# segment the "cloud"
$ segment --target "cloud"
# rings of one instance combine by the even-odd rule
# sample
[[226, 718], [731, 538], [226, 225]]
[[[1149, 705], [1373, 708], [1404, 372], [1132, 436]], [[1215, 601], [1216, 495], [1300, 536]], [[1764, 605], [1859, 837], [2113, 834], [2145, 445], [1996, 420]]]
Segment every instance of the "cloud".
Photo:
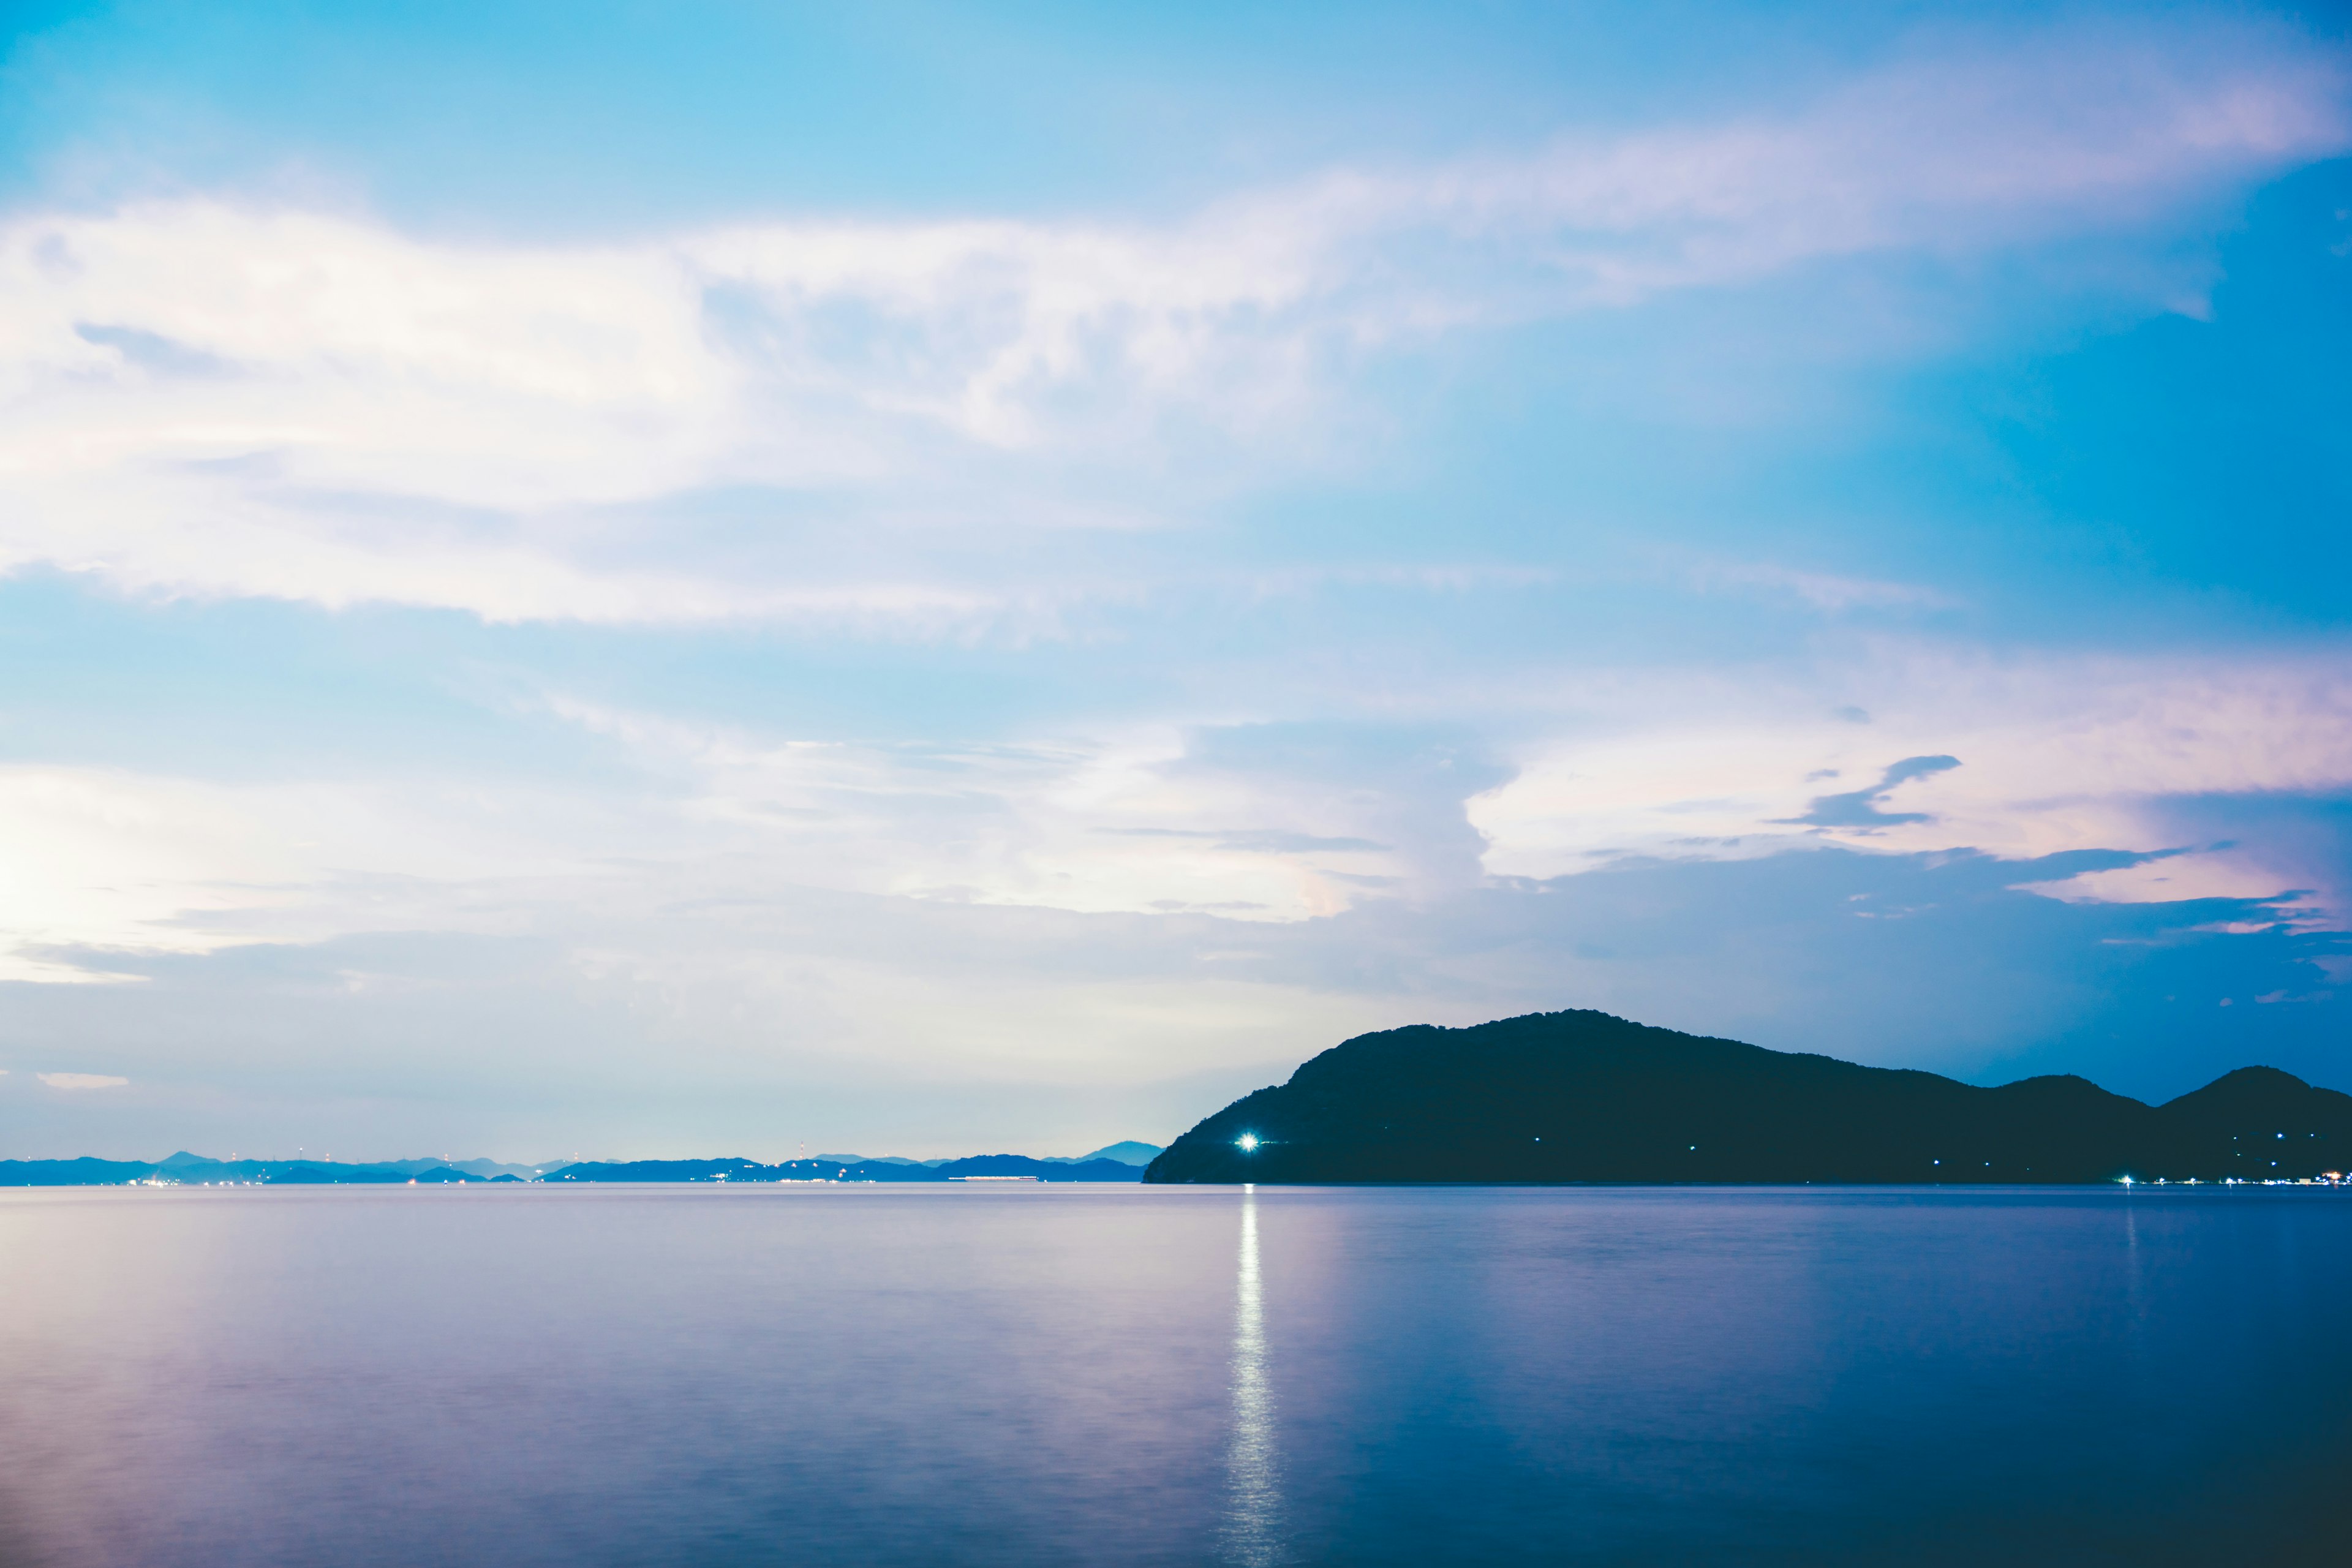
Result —
[[[1843, 667], [1551, 680], [1583, 706], [1478, 739], [1478, 711], [1435, 695], [1449, 719], [1129, 727], [961, 745], [818, 741], [566, 699], [549, 709], [604, 752], [530, 790], [477, 771], [231, 785], [91, 769], [16, 774], [0, 859], [63, 835], [46, 879], [0, 907], [32, 979], [101, 971], [131, 984], [9, 987], [18, 1036], [85, 1041], [132, 1080], [185, 1086], [180, 1116], [233, 1103], [290, 1131], [460, 1116], [527, 1147], [602, 1128], [646, 1152], [727, 1135], [771, 1150], [781, 1106], [820, 1125], [923, 1130], [904, 1147], [950, 1147], [973, 1119], [1041, 1142], [1086, 1127], [1179, 1125], [1349, 1032], [1421, 1019], [1459, 1023], [1533, 1007], [1585, 1005], [1770, 1044], [1965, 1072], [2089, 1069], [2120, 1089], [2173, 1092], [2250, 1058], [2328, 1078], [2342, 1033], [2319, 997], [2352, 959], [2341, 932], [2352, 771], [2340, 660], [1969, 660], [1915, 644], [1875, 643]], [[1876, 781], [1858, 825], [1772, 826], [1814, 801], [1822, 765]], [[1874, 798], [1893, 786], [1937, 791], [1931, 819], [1894, 822]], [[1855, 727], [1826, 709], [1824, 691], [1865, 699], [1877, 722]], [[1940, 737], [1968, 766], [1920, 772]]]
[[2137, 218], [2198, 184], [2241, 170], [2341, 150], [2351, 132], [2344, 59], [2284, 35], [2209, 27], [2129, 35], [2093, 26], [1998, 43], [1924, 36], [1911, 58], [1853, 82], [1792, 117], [1655, 132], [1602, 143], [1572, 138], [1539, 160], [1389, 187], [1402, 205], [1420, 200], [1495, 224], [1559, 230], [1559, 264], [1600, 299], [1624, 300], [1664, 289], [1740, 279], [1819, 257], [1894, 247], [1967, 248]]
[[[592, 760], [556, 776], [504, 779], [462, 757], [427, 763], [237, 782], [45, 763], [0, 768], [0, 855], [17, 873], [0, 893], [0, 979], [136, 984], [148, 957], [410, 930], [513, 937], [537, 929], [545, 904], [698, 908], [786, 887], [866, 897], [1101, 914], [1213, 910], [1255, 923], [1306, 922], [1389, 900], [1421, 905], [1496, 879], [1549, 880], [1632, 858], [1735, 860], [1835, 846], [1912, 855], [1968, 851], [2022, 866], [2093, 849], [2128, 857], [2032, 884], [2040, 895], [2097, 901], [2274, 898], [2302, 889], [2278, 916], [2315, 929], [2352, 921], [2352, 841], [2332, 803], [2352, 796], [2352, 691], [2335, 656], [2130, 659], [1964, 655], [1933, 643], [1872, 641], [1815, 664], [1692, 671], [1523, 670], [1530, 685], [1464, 692], [1440, 685], [1350, 718], [1307, 721], [1068, 723], [971, 742], [837, 739], [548, 696], [518, 717], [570, 726]], [[1856, 726], [1823, 698], [1863, 698], [1875, 721]], [[1823, 796], [1822, 776], [1875, 779], [1869, 787]], [[1935, 792], [1914, 811], [1888, 807], [1895, 790]]]
[[1835, 847], [1746, 860], [1633, 860], [1541, 882], [1502, 879], [1413, 899], [1367, 900], [1329, 919], [1287, 921], [913, 900], [780, 884], [767, 867], [677, 866], [532, 901], [530, 931], [509, 935], [392, 932], [135, 959], [142, 985], [15, 988], [8, 1000], [20, 1030], [99, 1038], [134, 1079], [168, 1078], [184, 1091], [152, 1125], [159, 1143], [215, 1114], [297, 1137], [409, 1138], [417, 1121], [457, 1118], [489, 1148], [596, 1137], [649, 1154], [719, 1143], [772, 1152], [828, 1127], [890, 1132], [919, 1152], [955, 1149], [976, 1124], [1037, 1140], [1082, 1124], [1175, 1129], [1353, 1032], [1415, 1021], [1462, 1023], [1540, 1007], [1591, 1005], [1702, 1032], [1999, 1080], [2035, 1070], [2083, 1070], [2127, 1093], [2173, 1094], [2252, 1059], [2343, 1084], [2340, 1016], [2323, 1003], [2252, 1006], [2258, 996], [2312, 997], [2351, 953], [2342, 934], [2297, 931], [2261, 900], [2064, 903], [2013, 887], [2131, 863], [2130, 853], [2095, 850], [2021, 862], [1962, 852], [1885, 854]]
[[74, 1091], [102, 1089], [126, 1086], [130, 1081], [127, 1078], [117, 1076], [67, 1072], [43, 1072], [36, 1075], [45, 1086], [62, 1090]]
[[0, 853], [19, 873], [0, 894], [0, 981], [138, 984], [145, 957], [411, 929], [504, 935], [532, 930], [540, 906], [616, 900], [650, 908], [700, 905], [776, 885], [935, 902], [1027, 906], [1098, 913], [1207, 909], [1265, 922], [1309, 920], [1392, 891], [1416, 892], [1476, 879], [1479, 841], [1462, 818], [1461, 796], [1501, 776], [1464, 735], [1426, 726], [1371, 723], [1153, 725], [989, 743], [805, 740], [556, 698], [545, 710], [605, 743], [600, 765], [583, 781], [500, 782], [456, 766], [441, 776], [351, 774], [234, 784], [52, 764], [0, 771]]
[[1327, 837], [1286, 830], [1266, 829], [1220, 830], [1153, 827], [1102, 828], [1107, 833], [1128, 837], [1181, 838], [1212, 841], [1219, 847], [1248, 853], [1281, 854], [1359, 851], [1385, 852], [1392, 847], [1365, 838]]
[[[1416, 167], [1338, 170], [1154, 224], [1075, 218], [747, 222], [623, 243], [520, 246], [427, 241], [352, 215], [192, 195], [96, 213], [18, 213], [0, 226], [0, 570], [48, 564], [135, 591], [454, 607], [498, 621], [691, 622], [758, 617], [864, 625], [965, 626], [1007, 613], [1003, 586], [887, 550], [827, 566], [786, 545], [750, 553], [696, 533], [693, 497], [750, 486], [805, 498], [856, 531], [1163, 522], [1217, 485], [1307, 460], [1342, 462], [1369, 362], [1465, 331], [1633, 305], [1677, 290], [1734, 287], [1819, 263], [1874, 256], [1957, 257], [2127, 228], [2347, 145], [2344, 62], [2305, 38], [2221, 25], [1938, 40], [1790, 112], [1563, 139], [1533, 150]], [[1769, 584], [1828, 607], [1916, 601], [1897, 585], [1787, 573]], [[1207, 443], [1217, 462], [1171, 460]]]
[[83, 342], [112, 349], [121, 355], [126, 364], [167, 375], [215, 376], [226, 373], [229, 367], [222, 361], [157, 334], [134, 328], [76, 322], [72, 330]]
[[[0, 852], [14, 872], [0, 898], [0, 979], [85, 984], [136, 980], [103, 953], [204, 952], [289, 931], [312, 938], [416, 918], [414, 889], [430, 888], [433, 922], [483, 930], [499, 919], [460, 889], [477, 880], [587, 870], [597, 846], [617, 832], [612, 808], [588, 796], [450, 778], [424, 792], [386, 777], [229, 783], [111, 768], [22, 763], [0, 768]], [[53, 956], [70, 948], [80, 955], [70, 963]]]
[[1886, 826], [1933, 821], [1929, 813], [1887, 813], [1878, 808], [1896, 786], [1914, 779], [1961, 766], [1959, 760], [1948, 754], [1908, 757], [1887, 767], [1878, 784], [1863, 790], [1815, 797], [1804, 815], [1783, 820], [1794, 824], [1865, 831]]
[[[2352, 863], [2319, 807], [2293, 813], [2264, 802], [2323, 802], [2352, 795], [2352, 686], [2340, 651], [2161, 658], [2017, 654], [2000, 658], [1926, 640], [1874, 638], [1791, 668], [1559, 674], [1537, 684], [1574, 695], [1544, 724], [1522, 718], [1509, 780], [1467, 802], [1489, 875], [1548, 879], [1632, 857], [1729, 859], [1775, 855], [1815, 840], [1907, 854], [1970, 849], [2021, 863], [2074, 850], [2192, 851], [2162, 865], [2089, 871], [2070, 896], [2160, 900], [2183, 896], [2267, 897], [2306, 889], [2288, 918], [2319, 925], [2352, 923]], [[1932, 811], [1881, 811], [1887, 757], [1967, 759], [1967, 767], [1918, 773], [1907, 787], [1933, 789]], [[1859, 698], [1873, 721], [1859, 726], [1823, 708], [1824, 696]], [[1822, 797], [1820, 777], [1878, 776], [1872, 788]], [[2192, 801], [2231, 803], [2190, 812]]]
[[2149, 857], [2132, 866], [2093, 870], [2032, 888], [2045, 896], [2075, 900], [2126, 901], [2259, 898], [2273, 900], [2281, 918], [2304, 930], [2352, 927], [2352, 788], [2287, 788], [2226, 794], [2186, 792], [2149, 799], [2141, 807], [2148, 832], [2183, 847], [2177, 854]]
[[1698, 567], [1691, 575], [1701, 593], [1730, 589], [1790, 596], [1813, 608], [1833, 614], [1866, 608], [1944, 609], [1953, 607], [1955, 601], [1947, 595], [1919, 585], [1801, 571], [1764, 563], [1710, 562]]

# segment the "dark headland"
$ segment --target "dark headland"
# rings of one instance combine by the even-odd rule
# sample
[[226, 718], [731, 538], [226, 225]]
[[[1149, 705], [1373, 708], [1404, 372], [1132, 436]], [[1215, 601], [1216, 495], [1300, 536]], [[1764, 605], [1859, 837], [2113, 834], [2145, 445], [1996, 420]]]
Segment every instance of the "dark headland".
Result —
[[1150, 1163], [1143, 1179], [1154, 1183], [2086, 1183], [2121, 1180], [2294, 1180], [2352, 1166], [2352, 1098], [2269, 1068], [2247, 1067], [2158, 1107], [2111, 1093], [2077, 1076], [2048, 1076], [1984, 1089], [1924, 1071], [1878, 1068], [1643, 1026], [1592, 1010], [1528, 1016], [1466, 1028], [1412, 1026], [1356, 1037], [1301, 1065], [1286, 1084], [1255, 1091], [1197, 1124]]

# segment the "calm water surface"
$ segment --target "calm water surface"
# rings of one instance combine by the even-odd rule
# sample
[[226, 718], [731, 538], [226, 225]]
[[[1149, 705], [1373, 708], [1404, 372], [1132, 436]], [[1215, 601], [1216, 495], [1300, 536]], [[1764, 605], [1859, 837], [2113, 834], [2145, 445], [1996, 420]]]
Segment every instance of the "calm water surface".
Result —
[[1518, 1189], [409, 1188], [0, 1193], [0, 1565], [108, 1565], [1375, 1563], [2346, 1563], [2352, 1541], [2352, 1200], [2314, 1192]]

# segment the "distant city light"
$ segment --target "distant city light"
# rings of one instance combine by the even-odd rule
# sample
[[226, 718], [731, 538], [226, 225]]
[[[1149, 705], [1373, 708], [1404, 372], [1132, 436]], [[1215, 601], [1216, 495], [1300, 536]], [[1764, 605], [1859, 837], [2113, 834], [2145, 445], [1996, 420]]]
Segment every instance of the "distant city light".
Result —
[[1236, 1141], [1237, 1146], [1246, 1152], [1252, 1152], [1259, 1145], [1259, 1139], [1253, 1133], [1244, 1133]]

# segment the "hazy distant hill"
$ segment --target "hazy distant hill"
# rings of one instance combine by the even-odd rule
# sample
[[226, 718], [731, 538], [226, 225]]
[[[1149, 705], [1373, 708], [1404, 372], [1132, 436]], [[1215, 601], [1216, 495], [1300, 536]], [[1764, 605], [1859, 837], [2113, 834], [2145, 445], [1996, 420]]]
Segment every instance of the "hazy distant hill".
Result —
[[[1076, 1157], [1043, 1156], [1044, 1163], [1065, 1165], [1087, 1163], [1099, 1160], [1108, 1160], [1142, 1168], [1161, 1152], [1162, 1146], [1134, 1141], [1124, 1141]], [[876, 1163], [908, 1165], [942, 1166], [950, 1163], [950, 1156], [919, 1160], [901, 1156], [868, 1156], [852, 1153], [821, 1153], [809, 1158], [819, 1163], [831, 1162], [843, 1166]]]
[[441, 1169], [453, 1170], [487, 1180], [504, 1174], [528, 1180], [543, 1168], [494, 1161], [485, 1158], [457, 1160], [425, 1157], [380, 1163], [387, 1168], [402, 1170], [413, 1174]]
[[114, 1162], [86, 1156], [69, 1160], [0, 1161], [0, 1186], [119, 1185], [153, 1176], [160, 1167], [156, 1163]]
[[2074, 1183], [2116, 1179], [2304, 1177], [2352, 1165], [2352, 1098], [2267, 1068], [2246, 1068], [2158, 1109], [2106, 1091], [2078, 1077], [2044, 1077], [1984, 1089], [1921, 1071], [1883, 1069], [1648, 1027], [1595, 1011], [1535, 1015], [1459, 1030], [1419, 1026], [1356, 1037], [1304, 1063], [1286, 1084], [1249, 1095], [1193, 1127], [1150, 1164], [1150, 1182]]
[[[340, 1165], [320, 1163], [295, 1163], [272, 1171], [267, 1178], [268, 1184], [400, 1184], [434, 1180], [434, 1171], [413, 1174], [405, 1170], [383, 1166]], [[183, 1181], [189, 1179], [184, 1171], [181, 1174]]]
[[1066, 1163], [1080, 1163], [1099, 1160], [1109, 1160], [1141, 1167], [1146, 1166], [1163, 1151], [1162, 1146], [1130, 1140], [1114, 1143]]
[[[481, 1160], [454, 1164], [410, 1161], [362, 1164], [311, 1161], [216, 1161], [183, 1152], [159, 1162], [118, 1162], [89, 1158], [42, 1161], [0, 1160], [0, 1186], [119, 1185], [153, 1182], [183, 1185], [229, 1184], [282, 1185], [517, 1184], [530, 1169]], [[1133, 1183], [1142, 1179], [1141, 1166], [1118, 1160], [1045, 1161], [1008, 1153], [916, 1163], [897, 1160], [857, 1162], [837, 1157], [791, 1161], [770, 1166], [741, 1158], [636, 1162], [582, 1162], [548, 1169], [543, 1182], [646, 1183], [825, 1181], [939, 1183], [977, 1177], [1024, 1176], [1051, 1182]]]
[[1142, 1169], [1115, 1160], [1097, 1160], [1076, 1163], [999, 1153], [919, 1165], [879, 1160], [855, 1163], [837, 1159], [806, 1159], [765, 1165], [745, 1159], [614, 1162], [593, 1162], [572, 1164], [541, 1178], [545, 1183], [626, 1183], [835, 1181], [889, 1183], [938, 1183], [978, 1177], [1022, 1176], [1050, 1182], [1139, 1182]]
[[[211, 1184], [317, 1185], [481, 1183], [487, 1179], [465, 1167], [415, 1162], [386, 1163], [342, 1163], [322, 1161], [213, 1160], [183, 1151], [158, 1162], [119, 1162], [89, 1158], [41, 1161], [0, 1160], [0, 1186], [119, 1185], [151, 1182], [190, 1186]], [[502, 1173], [488, 1180], [512, 1182], [517, 1178]]]

